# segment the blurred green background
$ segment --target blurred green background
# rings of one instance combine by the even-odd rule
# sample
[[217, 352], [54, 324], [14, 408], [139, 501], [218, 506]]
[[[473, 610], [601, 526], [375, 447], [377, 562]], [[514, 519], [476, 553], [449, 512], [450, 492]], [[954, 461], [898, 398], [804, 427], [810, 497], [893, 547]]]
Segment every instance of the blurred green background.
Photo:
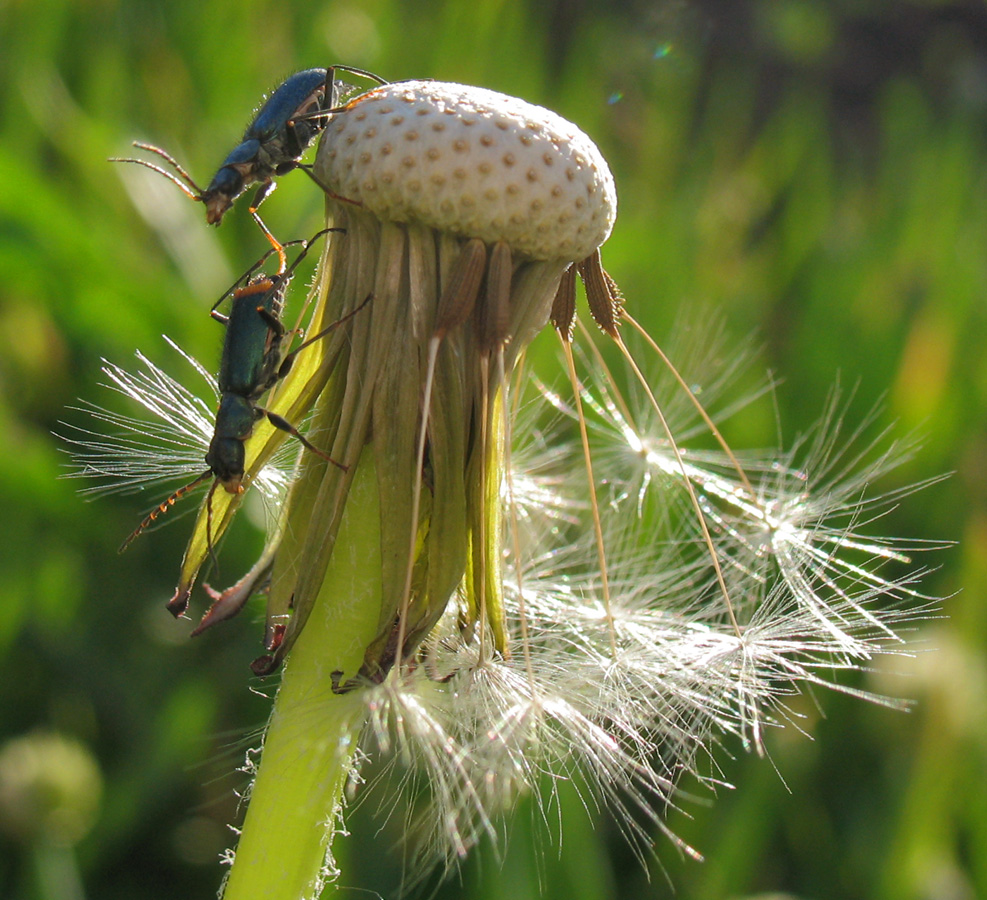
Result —
[[[856, 684], [918, 701], [906, 714], [827, 694], [799, 709], [811, 741], [790, 730], [771, 738], [771, 761], [748, 758], [729, 745], [720, 756], [724, 778], [738, 787], [671, 817], [672, 828], [708, 857], [704, 865], [683, 858], [660, 836], [649, 879], [605, 816], [592, 823], [569, 797], [561, 853], [532, 834], [530, 811], [522, 807], [501, 865], [486, 847], [436, 897], [652, 898], [688, 900], [758, 896], [963, 900], [987, 895], [987, 353], [987, 8], [980, 2], [845, 0], [746, 0], [739, 2], [368, 0], [193, 2], [185, 0], [0, 0], [0, 680], [0, 771], [7, 772], [0, 831], [0, 896], [12, 900], [213, 897], [245, 777], [236, 771], [270, 708], [247, 669], [262, 636], [255, 611], [192, 642], [166, 611], [190, 520], [160, 529], [118, 557], [115, 550], [152, 498], [79, 499], [54, 431], [60, 419], [87, 424], [71, 407], [80, 398], [110, 402], [98, 386], [100, 357], [131, 367], [136, 347], [183, 378], [188, 372], [160, 338], [164, 332], [204, 361], [219, 353], [207, 306], [263, 249], [263, 240], [239, 206], [219, 230], [205, 228], [203, 211], [161, 180], [159, 196], [127, 192], [154, 181], [149, 172], [106, 163], [137, 138], [162, 144], [205, 183], [237, 138], [260, 96], [294, 69], [339, 62], [368, 68], [391, 80], [426, 77], [479, 84], [544, 104], [576, 122], [597, 141], [615, 172], [622, 212], [604, 259], [637, 314], [661, 340], [683, 309], [714, 310], [740, 342], [754, 331], [764, 343], [761, 365], [783, 379], [776, 396], [786, 436], [812, 425], [835, 378], [857, 387], [851, 418], [885, 397], [881, 421], [926, 436], [920, 451], [891, 484], [955, 470], [953, 478], [909, 499], [876, 527], [882, 533], [959, 542], [928, 557], [927, 591], [944, 597], [948, 617], [922, 624], [916, 658], [883, 666]], [[352, 837], [337, 844], [345, 896], [394, 895], [402, 873], [394, 826], [381, 830], [362, 809], [351, 819]], [[266, 204], [265, 219], [280, 236], [305, 237], [317, 226], [322, 201], [304, 176], [291, 175]], [[262, 534], [241, 523], [223, 549], [223, 581], [245, 570]], [[764, 447], [775, 439], [770, 409], [733, 428], [741, 444]], [[19, 777], [45, 795], [46, 816], [14, 808], [9, 790]]]

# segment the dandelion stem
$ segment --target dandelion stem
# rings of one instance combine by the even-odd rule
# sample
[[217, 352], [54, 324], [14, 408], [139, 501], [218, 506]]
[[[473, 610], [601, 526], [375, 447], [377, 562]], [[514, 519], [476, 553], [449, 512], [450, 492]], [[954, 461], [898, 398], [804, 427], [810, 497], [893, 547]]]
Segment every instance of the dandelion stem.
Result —
[[232, 869], [223, 894], [224, 900], [293, 900], [316, 897], [331, 867], [330, 847], [365, 710], [359, 691], [336, 695], [332, 689], [332, 673], [341, 670], [351, 674], [361, 667], [365, 649], [376, 632], [380, 607], [381, 575], [378, 492], [372, 453], [364, 453], [355, 477], [324, 584], [308, 621], [288, 657], [264, 743], [262, 759], [249, 797], [249, 805]]

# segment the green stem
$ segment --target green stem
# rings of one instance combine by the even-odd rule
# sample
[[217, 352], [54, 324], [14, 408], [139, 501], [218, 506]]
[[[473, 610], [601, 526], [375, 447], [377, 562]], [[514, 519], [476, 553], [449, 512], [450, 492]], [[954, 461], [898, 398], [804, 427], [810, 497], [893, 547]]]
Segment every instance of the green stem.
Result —
[[39, 900], [54, 898], [61, 900], [85, 900], [85, 895], [80, 874], [73, 847], [41, 838], [34, 848], [34, 858]]
[[250, 795], [249, 804], [235, 859], [223, 893], [224, 900], [307, 900], [318, 896], [328, 868], [326, 862], [342, 805], [342, 793], [351, 769], [352, 757], [366, 712], [359, 691], [341, 695], [332, 693], [331, 676], [334, 671], [356, 672], [362, 663], [364, 652], [375, 633], [380, 610], [381, 576], [378, 491], [372, 453], [364, 453], [353, 481], [331, 561], [316, 604], [287, 661], [264, 743], [262, 759]]

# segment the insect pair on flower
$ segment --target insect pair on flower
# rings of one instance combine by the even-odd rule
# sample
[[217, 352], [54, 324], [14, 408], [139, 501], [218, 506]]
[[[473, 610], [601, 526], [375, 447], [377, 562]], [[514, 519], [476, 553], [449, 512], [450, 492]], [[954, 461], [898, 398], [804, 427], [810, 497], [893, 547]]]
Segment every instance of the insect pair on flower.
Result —
[[[491, 827], [492, 814], [554, 773], [577, 769], [636, 837], [646, 840], [637, 812], [659, 829], [679, 772], [694, 771], [724, 731], [761, 750], [765, 729], [788, 716], [784, 703], [807, 685], [833, 684], [823, 667], [852, 668], [899, 645], [894, 629], [907, 615], [878, 601], [916, 596], [908, 576], [886, 575], [881, 567], [908, 562], [896, 543], [859, 535], [857, 522], [900, 495], [864, 499], [863, 490], [897, 455], [876, 453], [872, 463], [840, 439], [837, 411], [795, 452], [741, 465], [691, 386], [702, 385], [707, 403], [718, 371], [710, 358], [688, 379], [674, 371], [668, 391], [659, 391], [628, 345], [637, 337], [664, 362], [667, 358], [629, 313], [599, 256], [617, 215], [614, 181], [598, 149], [578, 128], [553, 113], [489, 91], [430, 81], [381, 86], [328, 113], [312, 175], [326, 194], [330, 238], [317, 278], [309, 344], [282, 380], [271, 349], [283, 336], [255, 305], [242, 334], [265, 337], [265, 349], [232, 354], [261, 365], [242, 381], [256, 420], [242, 471], [258, 485], [284, 434], [263, 410], [300, 423], [321, 453], [301, 452], [266, 548], [249, 573], [215, 598], [206, 624], [238, 609], [256, 587], [267, 584], [265, 650], [254, 671], [268, 673], [319, 624], [317, 681], [353, 701], [347, 734], [317, 735], [318, 747], [353, 747], [358, 737], [385, 749], [395, 740], [426, 768], [434, 806], [430, 846], [451, 863]], [[542, 453], [524, 468], [515, 449], [521, 392], [533, 382], [523, 364], [528, 343], [550, 323], [559, 338], [572, 398], [545, 386], [541, 391], [557, 422], [523, 429]], [[171, 609], [184, 611], [197, 574], [228, 524], [237, 495], [213, 489], [193, 531]], [[619, 352], [641, 401], [635, 404], [574, 314], [580, 278], [594, 319]], [[680, 440], [688, 428], [664, 410], [674, 393], [721, 449], [691, 452]], [[369, 568], [367, 595], [357, 597], [346, 577]], [[251, 393], [277, 385], [275, 401], [262, 408]], [[334, 822], [336, 795], [328, 799], [321, 821]], [[360, 623], [339, 625], [359, 605]], [[347, 760], [326, 759], [349, 776]]]
[[[304, 447], [345, 470], [345, 466], [314, 445], [282, 415], [259, 404], [262, 397], [287, 376], [298, 354], [339, 327], [349, 316], [329, 324], [288, 353], [285, 347], [286, 330], [282, 321], [286, 292], [295, 270], [317, 238], [342, 229], [324, 229], [307, 241], [278, 242], [260, 219], [256, 210], [275, 187], [274, 178], [299, 167], [315, 178], [300, 159], [326, 125], [342, 90], [335, 73], [338, 69], [383, 83], [378, 77], [358, 69], [340, 66], [297, 72], [282, 83], [262, 105], [246, 129], [241, 143], [228, 155], [206, 189], [202, 189], [170, 154], [159, 148], [139, 142], [134, 145], [157, 154], [175, 169], [178, 176], [141, 158], [115, 158], [111, 161], [138, 163], [168, 178], [192, 199], [205, 204], [207, 223], [218, 225], [239, 196], [252, 184], [260, 184], [249, 211], [273, 247], [215, 303], [210, 314], [226, 328], [217, 383], [219, 403], [205, 461], [208, 468], [157, 505], [123, 543], [121, 551], [180, 499], [209, 479], [213, 480], [205, 502], [207, 518], [207, 546], [212, 554], [212, 508], [217, 486], [236, 496], [244, 491], [246, 445], [261, 418], [300, 441]], [[217, 602], [198, 629], [237, 611]], [[273, 251], [280, 263], [276, 275], [255, 274]], [[168, 606], [176, 616], [185, 612], [188, 598], [178, 598]], [[301, 249], [290, 266], [286, 262], [285, 247], [300, 244]], [[225, 315], [216, 311], [219, 305], [230, 296], [230, 312]]]

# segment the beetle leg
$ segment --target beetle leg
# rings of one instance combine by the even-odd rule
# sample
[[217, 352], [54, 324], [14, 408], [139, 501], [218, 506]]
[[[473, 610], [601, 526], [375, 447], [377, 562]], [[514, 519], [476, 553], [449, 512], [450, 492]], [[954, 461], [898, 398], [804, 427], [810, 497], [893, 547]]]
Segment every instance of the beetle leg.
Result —
[[321, 331], [306, 340], [300, 345], [285, 356], [282, 361], [278, 373], [278, 380], [283, 379], [289, 372], [298, 353], [317, 341], [323, 338], [361, 311], [373, 298], [374, 294], [371, 292], [357, 307], [331, 324]]
[[266, 416], [273, 426], [288, 433], [301, 442], [303, 446], [344, 471], [348, 471], [348, 466], [335, 460], [324, 451], [314, 445], [289, 422], [281, 416], [258, 406], [257, 409], [261, 414]]
[[303, 171], [332, 199], [355, 206], [362, 207], [362, 202], [350, 199], [337, 194], [324, 184], [314, 173], [310, 164], [298, 163], [297, 168]]
[[251, 210], [255, 211], [273, 191], [277, 187], [276, 182], [268, 179], [258, 190], [254, 196], [251, 206]]
[[272, 313], [263, 306], [259, 306], [255, 308], [261, 318], [277, 338], [282, 338], [286, 332], [283, 323]]

